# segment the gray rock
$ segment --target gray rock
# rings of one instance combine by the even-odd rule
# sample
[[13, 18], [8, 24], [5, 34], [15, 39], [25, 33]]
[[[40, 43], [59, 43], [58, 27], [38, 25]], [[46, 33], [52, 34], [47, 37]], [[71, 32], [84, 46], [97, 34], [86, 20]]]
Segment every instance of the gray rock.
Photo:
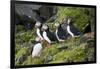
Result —
[[15, 59], [15, 61], [19, 63], [20, 64], [24, 62], [27, 58], [28, 57], [24, 54], [20, 56]]
[[25, 15], [29, 17], [34, 18], [35, 15], [36, 17], [36, 13], [35, 13], [31, 10], [40, 10], [38, 9], [42, 6], [40, 5], [35, 5], [23, 4], [16, 4], [15, 6], [15, 10], [17, 14], [21, 16]]
[[49, 62], [53, 60], [53, 56], [50, 54], [49, 54], [45, 57], [44, 62], [44, 64], [48, 64]]
[[24, 17], [22, 16], [26, 16], [33, 20], [43, 22], [45, 19], [45, 21], [54, 15], [55, 15], [56, 11], [55, 13], [56, 10], [55, 7], [51, 6], [46, 6], [38, 5], [24, 4], [16, 4], [15, 7], [15, 11], [18, 15]]
[[94, 47], [95, 46], [95, 42], [94, 39], [90, 38], [92, 39], [88, 39], [87, 41], [87, 44], [88, 48]]
[[63, 50], [68, 48], [68, 46], [59, 46], [57, 47], [59, 50]]

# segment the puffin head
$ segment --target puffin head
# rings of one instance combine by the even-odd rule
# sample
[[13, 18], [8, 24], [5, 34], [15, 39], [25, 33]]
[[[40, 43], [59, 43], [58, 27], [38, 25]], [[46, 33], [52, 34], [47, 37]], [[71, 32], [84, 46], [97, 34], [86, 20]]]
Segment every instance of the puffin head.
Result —
[[55, 23], [55, 26], [56, 28], [59, 27], [60, 24], [59, 23]]
[[71, 18], [68, 18], [67, 23], [68, 24], [70, 24], [71, 20]]
[[67, 16], [63, 18], [62, 21], [64, 23], [68, 24], [68, 26], [71, 22], [72, 18], [71, 16]]
[[45, 23], [42, 27], [42, 30], [45, 31], [49, 29], [49, 28]]
[[37, 21], [35, 25], [36, 28], [42, 27], [40, 26], [42, 25], [41, 22]]

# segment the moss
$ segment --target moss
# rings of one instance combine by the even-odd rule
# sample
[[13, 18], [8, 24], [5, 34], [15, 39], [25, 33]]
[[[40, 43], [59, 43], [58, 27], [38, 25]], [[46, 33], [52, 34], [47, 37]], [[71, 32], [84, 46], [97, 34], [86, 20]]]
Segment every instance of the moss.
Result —
[[31, 56], [28, 56], [27, 60], [24, 61], [22, 65], [31, 65], [32, 64], [32, 60]]
[[[86, 57], [87, 57], [88, 54], [88, 60], [91, 55], [92, 52], [93, 54], [93, 49], [89, 48], [91, 49], [86, 49], [89, 51], [85, 51], [86, 45], [86, 44], [75, 45], [74, 43], [76, 42], [74, 41], [78, 42], [77, 39], [73, 38], [71, 39], [68, 40], [70, 41], [66, 41], [62, 43], [59, 43], [53, 44], [47, 47], [44, 47], [42, 51], [41, 52], [40, 57], [38, 57], [32, 58], [30, 54], [30, 57], [29, 55], [26, 61], [22, 63], [24, 64], [22, 65], [26, 65], [39, 64], [44, 64], [45, 60], [45, 59], [47, 56], [47, 55], [51, 54], [53, 58], [52, 60], [48, 62], [48, 64], [53, 63], [62, 63], [77, 62], [84, 62]], [[60, 51], [57, 47], [61, 45], [65, 45], [69, 47], [68, 48]], [[18, 52], [20, 53], [17, 53], [17, 56], [21, 55], [22, 52], [24, 54], [26, 49], [22, 49]]]
[[17, 55], [17, 53], [21, 48], [22, 47], [18, 44], [16, 44], [15, 48], [15, 52]]
[[15, 65], [20, 65], [22, 63], [20, 59], [21, 56], [21, 59], [23, 54], [24, 56], [27, 52], [27, 48], [23, 47], [25, 48], [22, 48], [16, 53], [15, 58]]
[[62, 60], [55, 60], [48, 63], [51, 64], [60, 63], [64, 63], [66, 61]]
[[[15, 41], [16, 43], [21, 44], [22, 43], [23, 44], [25, 42], [29, 42], [30, 40], [34, 40], [36, 36], [34, 32], [34, 30], [29, 30], [31, 31], [28, 31], [24, 32], [26, 31], [21, 31], [15, 34], [15, 39], [16, 37]], [[34, 34], [34, 35], [33, 36], [33, 34]]]
[[59, 61], [62, 60], [66, 60], [66, 62], [71, 62], [69, 61], [74, 62], [78, 62], [83, 60], [85, 55], [84, 49], [81, 48], [81, 46], [74, 46], [73, 49], [68, 50], [64, 50], [60, 52], [53, 56], [55, 57], [53, 57], [54, 59], [53, 58], [54, 61], [59, 60]]
[[28, 48], [24, 47], [20, 49], [16, 55], [16, 57], [20, 56], [21, 55], [26, 54], [27, 50], [27, 49]]
[[94, 58], [95, 54], [94, 56], [95, 52], [94, 48], [88, 48], [88, 51], [86, 48], [86, 55], [87, 61], [94, 61]]
[[30, 56], [28, 56], [27, 60], [23, 62], [23, 65], [32, 65], [39, 64], [43, 64], [42, 59], [39, 57], [32, 58], [31, 54]]
[[24, 26], [20, 25], [16, 25], [16, 32], [18, 32], [24, 30]]

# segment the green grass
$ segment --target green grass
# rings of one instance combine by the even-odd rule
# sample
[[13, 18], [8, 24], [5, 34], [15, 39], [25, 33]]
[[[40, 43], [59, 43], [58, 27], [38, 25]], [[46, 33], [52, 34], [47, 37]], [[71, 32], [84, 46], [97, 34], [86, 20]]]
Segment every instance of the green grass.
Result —
[[[78, 46], [76, 42], [79, 42], [79, 38], [75, 39], [76, 38], [72, 38], [70, 39], [69, 39], [64, 42], [56, 43], [51, 45], [47, 47], [45, 47], [43, 48], [39, 57], [32, 58], [32, 56], [31, 55], [27, 56], [27, 59], [20, 65], [25, 65], [40, 64], [44, 64], [46, 58], [50, 53], [52, 57], [52, 60], [48, 62], [48, 64], [53, 63], [62, 63], [77, 62], [84, 62], [86, 57], [90, 55], [94, 52], [93, 49], [93, 48], [86, 49], [89, 51], [85, 51], [86, 47], [86, 44], [78, 44]], [[22, 48], [17, 52], [16, 57], [21, 55], [27, 53], [26, 50], [27, 52], [27, 48]], [[61, 50], [58, 49], [58, 46], [61, 46], [64, 45], [68, 47], [67, 49]]]

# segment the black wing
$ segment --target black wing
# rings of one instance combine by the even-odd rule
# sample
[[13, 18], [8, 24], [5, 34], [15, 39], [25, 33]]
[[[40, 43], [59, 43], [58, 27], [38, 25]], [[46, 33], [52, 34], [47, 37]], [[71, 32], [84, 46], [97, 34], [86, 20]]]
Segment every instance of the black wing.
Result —
[[48, 36], [50, 40], [53, 41], [57, 41], [57, 40], [56, 36], [54, 32], [47, 31], [47, 38]]
[[74, 34], [75, 35], [80, 35], [80, 32], [74, 25], [70, 25], [70, 29]]
[[57, 34], [60, 39], [66, 39], [68, 37], [68, 33], [66, 33], [66, 32], [61, 26], [61, 24], [58, 28], [58, 30]]

